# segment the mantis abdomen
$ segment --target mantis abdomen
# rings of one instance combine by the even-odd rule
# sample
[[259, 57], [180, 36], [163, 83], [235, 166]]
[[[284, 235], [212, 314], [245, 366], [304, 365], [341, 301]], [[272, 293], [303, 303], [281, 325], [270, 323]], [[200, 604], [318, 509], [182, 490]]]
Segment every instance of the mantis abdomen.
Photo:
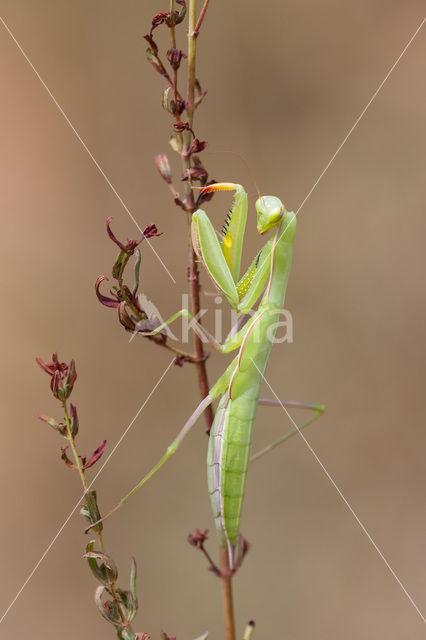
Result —
[[[214, 517], [219, 536], [224, 544], [228, 542], [235, 548], [238, 538], [240, 521], [252, 441], [253, 425], [255, 420], [262, 377], [272, 345], [270, 340], [262, 341], [259, 345], [253, 330], [248, 330], [248, 339], [241, 347], [234, 372], [231, 378], [229, 388], [222, 396], [210, 434], [207, 460], [208, 474], [208, 485]], [[251, 329], [259, 323], [264, 331], [274, 321], [274, 314], [264, 310], [257, 313], [251, 321]], [[272, 339], [275, 332], [272, 325]], [[243, 357], [250, 353], [249, 359]]]
[[217, 529], [224, 543], [227, 539], [234, 547], [237, 541], [251, 446], [253, 425], [257, 406], [257, 402], [250, 401], [250, 406], [240, 398], [232, 400], [225, 393], [220, 403], [210, 435], [207, 460], [208, 470], [208, 486]]

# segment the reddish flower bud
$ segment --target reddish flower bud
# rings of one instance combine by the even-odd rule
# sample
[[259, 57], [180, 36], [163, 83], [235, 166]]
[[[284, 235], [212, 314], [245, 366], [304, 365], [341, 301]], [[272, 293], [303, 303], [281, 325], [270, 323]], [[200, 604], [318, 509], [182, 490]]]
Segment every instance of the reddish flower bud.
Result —
[[38, 357], [36, 357], [36, 361], [43, 370], [51, 376], [51, 382], [50, 384], [53, 395], [60, 400], [66, 400], [70, 395], [77, 377], [74, 360], [71, 360], [70, 364], [59, 362], [57, 354], [55, 352], [52, 356], [52, 361], [49, 363], [45, 363]]
[[106, 220], [107, 233], [110, 238], [120, 249], [122, 251], [127, 254], [132, 254], [135, 248], [142, 242], [143, 236], [139, 241], [135, 240], [129, 240], [128, 238], [126, 244], [124, 244], [116, 238], [110, 227], [110, 224], [113, 218], [109, 216]]
[[161, 176], [166, 182], [168, 184], [172, 184], [172, 177], [171, 170], [168, 158], [165, 154], [159, 154], [154, 157], [154, 162]]
[[72, 359], [69, 366], [68, 373], [66, 378], [64, 387], [65, 397], [67, 398], [71, 395], [77, 376], [74, 359]]
[[169, 15], [169, 12], [160, 12], [153, 16], [152, 23], [150, 34], [151, 35], [152, 35], [152, 31], [160, 25], [165, 23]]
[[153, 223], [152, 223], [146, 227], [143, 232], [143, 239], [146, 238], [157, 237], [163, 235], [163, 232], [158, 232], [158, 230], [155, 224]]
[[[68, 467], [74, 470], [78, 470], [78, 466], [69, 459], [66, 452], [68, 448], [67, 446], [62, 448], [61, 449], [61, 458], [65, 463]], [[80, 458], [83, 465], [85, 464], [85, 457], [84, 456]]]
[[126, 303], [124, 301], [120, 303], [118, 312], [119, 316], [119, 320], [122, 325], [129, 331], [134, 332], [136, 327], [136, 323], [129, 315], [126, 308]]
[[189, 123], [181, 122], [182, 121], [178, 121], [173, 124], [174, 129], [178, 132], [182, 132], [186, 130], [190, 130], [190, 126]]
[[54, 396], [55, 397], [59, 399], [60, 395], [60, 389], [61, 375], [59, 371], [55, 371], [51, 379], [51, 383], [50, 384], [51, 390]]
[[184, 101], [179, 98], [177, 98], [175, 102], [175, 100], [171, 100], [170, 105], [171, 111], [173, 115], [178, 117], [182, 114], [186, 107], [186, 105], [185, 101]]
[[119, 247], [121, 251], [127, 255], [132, 255], [137, 247], [144, 239], [149, 237], [163, 235], [159, 233], [154, 223], [152, 223], [145, 228], [140, 239], [138, 240], [129, 240], [128, 238], [126, 244], [124, 244], [116, 238], [110, 227], [110, 224], [112, 220], [112, 217], [108, 217], [106, 221], [107, 231], [108, 235], [113, 242]]
[[208, 529], [203, 532], [201, 532], [197, 527], [194, 534], [189, 534], [187, 538], [189, 544], [198, 548], [201, 548], [206, 540], [208, 539]]
[[105, 439], [96, 449], [90, 457], [88, 461], [84, 465], [84, 469], [87, 469], [94, 465], [101, 457], [103, 454], [105, 450], [107, 441]]
[[79, 424], [76, 407], [71, 403], [70, 404], [70, 413], [71, 429], [72, 437], [75, 438], [78, 432]]
[[58, 369], [60, 372], [66, 373], [68, 369], [68, 366], [66, 362], [61, 363], [59, 362], [57, 353], [52, 353], [52, 361], [49, 363], [44, 363], [40, 357], [36, 357], [36, 361], [42, 369], [52, 376]]
[[195, 138], [192, 143], [189, 150], [189, 154], [198, 153], [204, 150], [206, 147], [208, 143], [205, 141], [200, 141], [199, 139]]
[[186, 58], [186, 56], [182, 50], [174, 48], [170, 48], [167, 52], [166, 56], [168, 61], [173, 69], [176, 71], [179, 69], [181, 62], [182, 58]]
[[115, 308], [119, 306], [120, 302], [119, 300], [107, 297], [101, 294], [99, 290], [100, 283], [105, 280], [109, 281], [107, 277], [101, 274], [98, 278], [95, 284], [95, 289], [96, 295], [99, 301], [104, 305], [108, 307]]
[[208, 175], [207, 171], [202, 167], [192, 167], [192, 168], [185, 170], [181, 178], [182, 181], [185, 181], [189, 179], [202, 182], [207, 179]]
[[181, 368], [184, 364], [187, 360], [188, 361], [187, 357], [186, 357], [182, 355], [179, 355], [175, 357], [174, 361], [174, 365], [175, 365]]
[[149, 44], [153, 54], [156, 55], [157, 55], [158, 51], [158, 47], [154, 40], [153, 40], [152, 36], [147, 34], [147, 35], [144, 36], [144, 38]]

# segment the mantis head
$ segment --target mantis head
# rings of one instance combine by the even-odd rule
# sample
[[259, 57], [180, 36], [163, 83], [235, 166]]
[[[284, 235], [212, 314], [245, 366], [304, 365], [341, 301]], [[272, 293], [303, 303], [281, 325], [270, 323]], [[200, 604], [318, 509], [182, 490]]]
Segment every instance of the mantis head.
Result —
[[256, 202], [255, 206], [257, 213], [257, 228], [259, 233], [263, 234], [272, 228], [278, 226], [281, 222], [285, 213], [288, 213], [281, 201], [276, 196], [261, 196]]

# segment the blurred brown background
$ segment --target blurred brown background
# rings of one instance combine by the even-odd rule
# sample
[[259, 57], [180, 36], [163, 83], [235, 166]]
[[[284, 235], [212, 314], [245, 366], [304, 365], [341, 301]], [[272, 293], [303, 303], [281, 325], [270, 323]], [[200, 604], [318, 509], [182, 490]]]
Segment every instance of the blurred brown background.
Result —
[[[299, 214], [294, 264], [286, 303], [294, 318], [295, 342], [274, 349], [267, 376], [281, 397], [325, 402], [328, 413], [305, 435], [421, 610], [426, 613], [425, 522], [425, 254], [425, 32], [424, 27]], [[129, 343], [113, 312], [97, 304], [92, 286], [99, 273], [108, 273], [116, 253], [105, 232], [105, 217], [114, 216], [113, 227], [121, 237], [137, 237], [137, 230], [3, 27], [0, 31], [0, 70], [2, 82], [0, 166], [2, 294], [1, 457], [3, 523], [1, 537], [1, 611], [5, 609], [79, 497], [79, 482], [58, 458], [60, 440], [35, 417], [39, 411], [60, 416], [49, 394], [48, 379], [34, 364], [37, 353], [47, 360], [55, 349], [62, 359], [76, 358], [79, 377], [73, 397], [81, 419], [80, 449], [89, 453], [105, 437], [112, 448], [170, 361], [168, 353], [140, 339]], [[212, 0], [198, 45], [199, 77], [209, 93], [197, 116], [197, 133], [211, 144], [203, 157], [214, 178], [243, 182], [254, 199], [255, 192], [243, 163], [223, 150], [245, 155], [263, 191], [280, 196], [288, 208], [297, 208], [423, 18], [423, 1], [268, 2]], [[175, 286], [146, 245], [143, 254], [143, 289], [166, 316], [179, 308], [186, 281], [187, 236], [183, 215], [175, 208], [152, 162], [154, 154], [167, 151], [171, 123], [159, 104], [163, 81], [146, 63], [142, 38], [154, 13], [168, 8], [168, 1], [1, 0], [1, 14], [141, 226], [154, 220], [165, 235], [152, 241], [177, 281]], [[241, 637], [244, 623], [252, 617], [257, 621], [256, 639], [424, 638], [422, 621], [300, 438], [295, 438], [250, 469], [242, 529], [253, 547], [235, 582], [237, 618]], [[211, 639], [223, 638], [220, 585], [184, 538], [197, 527], [212, 528], [205, 478], [206, 439], [201, 422], [175, 458], [106, 528], [106, 546], [119, 564], [122, 581], [126, 585], [130, 554], [138, 558], [140, 607], [136, 628], [158, 638], [160, 629], [189, 640], [209, 629]], [[0, 637], [112, 639], [114, 633], [91, 603], [96, 584], [81, 557], [86, 540], [80, 518], [75, 515], [0, 627]], [[199, 401], [192, 368], [171, 370], [96, 483], [102, 508], [107, 509], [154, 463]], [[256, 425], [256, 447], [276, 438], [290, 426], [281, 412], [261, 407]], [[219, 228], [229, 201], [219, 195], [209, 209]], [[227, 359], [214, 354], [208, 362], [211, 382], [223, 371]], [[258, 248], [252, 208], [246, 259]]]

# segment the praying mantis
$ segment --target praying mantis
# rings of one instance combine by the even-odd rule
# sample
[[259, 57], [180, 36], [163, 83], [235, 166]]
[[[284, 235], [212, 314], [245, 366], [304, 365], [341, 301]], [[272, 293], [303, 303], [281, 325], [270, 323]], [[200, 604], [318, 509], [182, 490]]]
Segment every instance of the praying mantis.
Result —
[[287, 439], [316, 420], [324, 411], [323, 405], [260, 398], [260, 389], [278, 325], [278, 319], [283, 309], [291, 265], [297, 215], [287, 210], [276, 196], [260, 196], [255, 204], [257, 215], [257, 230], [262, 235], [272, 230], [273, 234], [256, 256], [243, 276], [239, 278], [243, 244], [248, 210], [248, 195], [241, 185], [223, 182], [210, 185], [201, 190], [201, 194], [205, 195], [220, 191], [234, 191], [233, 203], [225, 221], [220, 242], [208, 215], [200, 209], [193, 213], [191, 231], [194, 250], [217, 288], [240, 315], [240, 319], [222, 345], [183, 308], [147, 335], [154, 335], [181, 316], [192, 320], [191, 326], [203, 339], [208, 340], [221, 354], [239, 350], [237, 355], [198, 406], [162, 457], [153, 468], [120, 502], [106, 517], [121, 507], [176, 451], [184, 438], [210, 403], [221, 396], [210, 434], [207, 458], [208, 486], [213, 513], [220, 542], [227, 551], [231, 573], [236, 567], [241, 545], [240, 521], [251, 449], [253, 427], [258, 405], [287, 406], [313, 410], [313, 416], [252, 458], [256, 458]]

